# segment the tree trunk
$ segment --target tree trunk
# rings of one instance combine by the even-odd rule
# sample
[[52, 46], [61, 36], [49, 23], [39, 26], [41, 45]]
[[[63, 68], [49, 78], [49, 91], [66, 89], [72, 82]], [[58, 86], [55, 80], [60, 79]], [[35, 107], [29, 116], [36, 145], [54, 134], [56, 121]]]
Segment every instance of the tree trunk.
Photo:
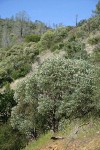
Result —
[[23, 35], [23, 28], [21, 26], [21, 29], [20, 34], [22, 38]]
[[58, 126], [59, 122], [55, 115], [56, 110], [55, 108], [53, 112], [52, 123], [52, 128], [54, 133], [58, 131]]
[[53, 112], [52, 124], [54, 134], [56, 131], [56, 123], [55, 114]]

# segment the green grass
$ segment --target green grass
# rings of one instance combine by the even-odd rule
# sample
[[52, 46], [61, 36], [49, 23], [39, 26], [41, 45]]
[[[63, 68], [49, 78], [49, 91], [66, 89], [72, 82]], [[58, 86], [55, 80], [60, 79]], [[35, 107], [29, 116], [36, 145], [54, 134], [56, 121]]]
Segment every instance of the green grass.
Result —
[[49, 132], [46, 134], [41, 136], [37, 141], [33, 141], [24, 149], [22, 150], [37, 150], [37, 148], [40, 148], [49, 142], [52, 135], [52, 134], [53, 133]]
[[[71, 122], [67, 120], [64, 122], [62, 122], [62, 124], [60, 128], [61, 134], [67, 137], [72, 137], [76, 136], [75, 137], [80, 139], [86, 137], [92, 137], [98, 132], [100, 132], [100, 119], [98, 118], [92, 118], [88, 119], [83, 119], [79, 120], [77, 119], [73, 121], [71, 121]], [[76, 134], [75, 134], [76, 132], [78, 133]], [[76, 131], [78, 130], [78, 132]]]
[[[36, 141], [29, 142], [31, 143], [24, 149], [22, 150], [40, 150], [38, 149], [43, 148], [47, 146], [47, 144], [51, 142], [50, 139], [53, 136], [60, 136], [65, 137], [65, 141], [67, 142], [67, 140], [71, 140], [71, 138], [80, 139], [80, 140], [87, 139], [91, 139], [100, 132], [100, 120], [99, 118], [95, 119], [96, 118], [92, 118], [88, 119], [84, 120], [86, 119], [78, 119], [71, 121], [66, 120], [61, 122], [61, 125], [58, 133], [54, 134], [55, 133], [48, 132], [47, 134], [43, 135]], [[75, 133], [77, 129], [77, 127], [79, 127], [79, 130], [76, 135]]]

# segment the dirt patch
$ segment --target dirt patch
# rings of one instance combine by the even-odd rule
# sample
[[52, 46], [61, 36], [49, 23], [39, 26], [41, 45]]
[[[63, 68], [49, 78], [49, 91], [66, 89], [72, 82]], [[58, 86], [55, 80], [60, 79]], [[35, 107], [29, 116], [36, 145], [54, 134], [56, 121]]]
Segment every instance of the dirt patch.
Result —
[[[64, 140], [60, 140], [56, 141], [52, 141], [51, 143], [48, 143], [48, 145], [38, 150], [65, 150], [63, 146], [61, 145], [64, 145]], [[33, 148], [33, 150], [34, 150], [34, 149]]]
[[78, 139], [74, 140], [69, 143], [68, 142], [66, 139], [54, 141], [51, 141], [51, 143], [49, 143], [45, 146], [39, 149], [36, 150], [100, 150], [100, 135], [97, 136], [92, 138], [86, 138], [79, 140], [81, 139]]

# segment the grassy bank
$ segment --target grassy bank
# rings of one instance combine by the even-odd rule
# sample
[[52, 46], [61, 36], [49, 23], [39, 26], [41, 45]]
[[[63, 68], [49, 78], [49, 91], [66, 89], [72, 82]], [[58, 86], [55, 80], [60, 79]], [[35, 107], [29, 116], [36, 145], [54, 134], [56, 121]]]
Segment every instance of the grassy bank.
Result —
[[52, 150], [71, 150], [99, 150], [100, 146], [100, 119], [95, 119], [91, 118], [91, 119], [86, 121], [84, 120], [78, 121], [80, 120], [76, 120], [69, 123], [68, 121], [62, 123], [62, 126], [60, 127], [60, 131], [55, 135], [59, 136], [59, 135], [64, 137], [64, 140], [60, 140], [54, 141], [50, 140], [50, 139], [53, 134], [54, 133], [49, 132], [46, 134], [41, 136], [37, 141], [33, 141], [29, 143], [29, 145], [23, 150], [49, 150], [50, 147], [51, 149]]

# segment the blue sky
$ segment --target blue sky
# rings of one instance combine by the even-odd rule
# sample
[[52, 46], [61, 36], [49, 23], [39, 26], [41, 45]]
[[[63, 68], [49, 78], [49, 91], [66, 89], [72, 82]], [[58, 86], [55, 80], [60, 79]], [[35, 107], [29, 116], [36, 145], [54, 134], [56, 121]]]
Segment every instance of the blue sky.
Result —
[[28, 14], [30, 17], [32, 21], [39, 20], [44, 22], [48, 25], [52, 25], [53, 23], [57, 24], [61, 23], [64, 25], [75, 25], [75, 16], [78, 15], [78, 21], [83, 20], [81, 19], [86, 19], [90, 17], [91, 17], [92, 11], [93, 10], [94, 10], [96, 5], [98, 1], [99, 0], [0, 0], [0, 14], [1, 18], [8, 18], [14, 15], [20, 11], [21, 11], [25, 10]]

